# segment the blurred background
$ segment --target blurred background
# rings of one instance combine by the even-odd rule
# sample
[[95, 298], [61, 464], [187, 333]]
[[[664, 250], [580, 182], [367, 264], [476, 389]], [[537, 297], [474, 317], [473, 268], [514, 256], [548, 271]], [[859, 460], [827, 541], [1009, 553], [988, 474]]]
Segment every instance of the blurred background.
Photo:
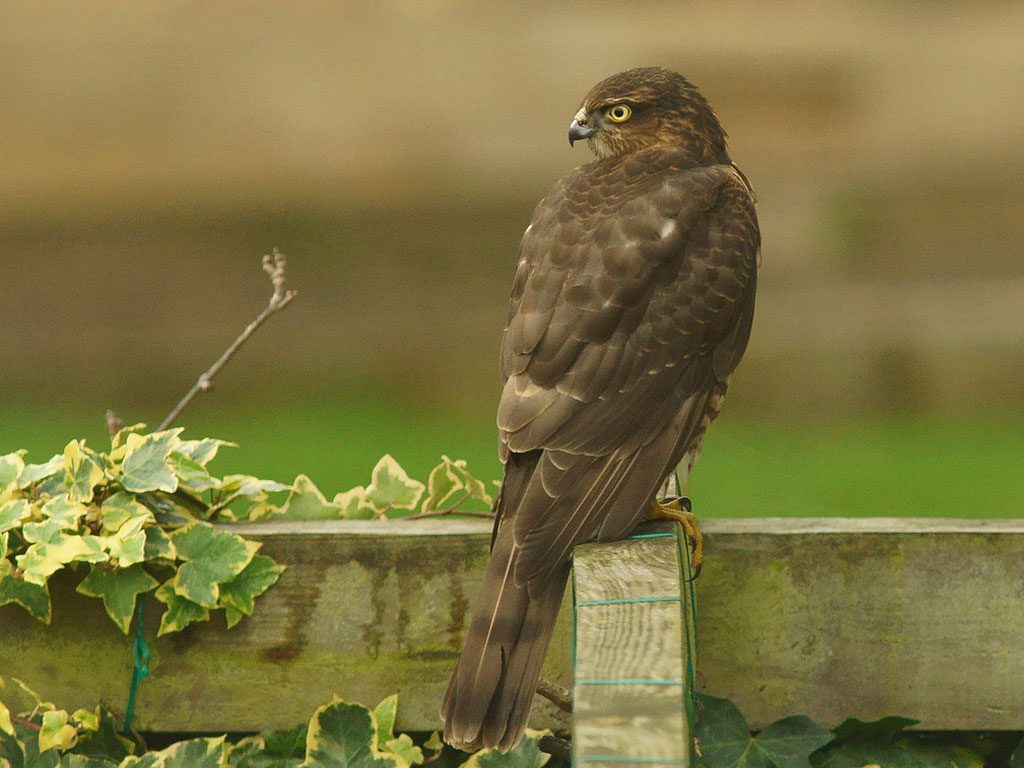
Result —
[[41, 462], [77, 436], [102, 445], [105, 409], [155, 425], [269, 297], [258, 259], [276, 245], [287, 255], [298, 299], [264, 328], [180, 420], [188, 436], [215, 435], [241, 443], [213, 466], [286, 480], [305, 471], [329, 494], [365, 482], [375, 461], [387, 451], [420, 478], [443, 454], [463, 458], [485, 480], [499, 477], [493, 417], [499, 387], [496, 357], [519, 239], [534, 206], [557, 178], [590, 156], [566, 145], [566, 126], [592, 84], [621, 69], [654, 63], [686, 73], [712, 101], [731, 137], [731, 152], [759, 194], [764, 249], [754, 334], [722, 417], [711, 432], [689, 489], [702, 516], [826, 515], [1015, 516], [1024, 508], [1024, 9], [1020, 2], [810, 2], [481, 4], [440, 0], [385, 3], [93, 3], [83, 6], [7, 0], [0, 5], [0, 453], [24, 446]]

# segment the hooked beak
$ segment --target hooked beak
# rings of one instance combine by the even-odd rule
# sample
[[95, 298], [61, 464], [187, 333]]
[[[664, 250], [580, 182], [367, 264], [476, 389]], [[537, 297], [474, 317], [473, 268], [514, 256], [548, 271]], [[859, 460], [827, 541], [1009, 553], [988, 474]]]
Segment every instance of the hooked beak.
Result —
[[576, 141], [591, 138], [597, 131], [597, 129], [587, 125], [587, 120], [588, 116], [584, 110], [580, 110], [570, 124], [568, 135], [570, 146], [573, 146]]

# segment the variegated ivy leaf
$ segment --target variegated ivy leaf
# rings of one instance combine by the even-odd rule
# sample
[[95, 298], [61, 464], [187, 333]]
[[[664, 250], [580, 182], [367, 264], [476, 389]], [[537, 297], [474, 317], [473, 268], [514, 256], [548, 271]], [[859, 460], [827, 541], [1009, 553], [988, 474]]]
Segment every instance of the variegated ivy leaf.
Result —
[[118, 768], [225, 768], [229, 749], [224, 736], [214, 738], [208, 737], [179, 742], [158, 752], [148, 752], [140, 757], [128, 756], [119, 764]]
[[242, 617], [251, 615], [254, 609], [254, 599], [263, 593], [278, 580], [280, 574], [285, 570], [284, 566], [277, 563], [270, 557], [263, 555], [255, 555], [248, 565], [234, 578], [220, 585], [220, 604], [226, 608], [234, 609], [227, 615], [228, 628], [234, 626]]
[[[4, 732], [11, 736], [15, 735], [10, 711], [1, 700], [0, 703], [0, 731]], [[0, 684], [2, 684], [2, 679], [0, 679]]]
[[145, 435], [134, 434], [127, 435], [125, 453], [121, 468], [121, 481], [124, 489], [134, 493], [160, 490], [171, 493], [178, 489], [178, 479], [170, 456], [181, 442], [178, 436], [181, 432], [181, 427]]
[[358, 486], [348, 491], [336, 494], [333, 500], [334, 505], [340, 508], [341, 517], [348, 519], [373, 519], [377, 514], [366, 498], [366, 489], [362, 486]]
[[61, 494], [47, 502], [41, 509], [42, 514], [49, 520], [59, 524], [62, 529], [69, 530], [77, 529], [82, 518], [89, 511], [83, 504], [70, 500], [67, 494]]
[[63, 457], [65, 470], [64, 481], [68, 488], [68, 498], [72, 501], [87, 503], [91, 502], [93, 498], [95, 487], [105, 480], [105, 473], [98, 462], [84, 451], [82, 441], [72, 440], [65, 448]]
[[18, 485], [22, 490], [39, 481], [52, 476], [64, 470], [64, 458], [63, 454], [57, 454], [44, 464], [27, 464], [18, 477]]
[[427, 489], [427, 495], [423, 502], [422, 511], [432, 511], [442, 509], [454, 502], [464, 488], [464, 484], [458, 474], [454, 471], [452, 461], [446, 456], [442, 456], [442, 462], [435, 467], [428, 476]]
[[110, 617], [124, 634], [128, 634], [131, 621], [135, 609], [137, 595], [148, 592], [158, 586], [159, 582], [143, 569], [140, 563], [129, 567], [113, 570], [106, 567], [94, 565], [84, 580], [77, 586], [76, 591], [81, 594], [97, 598], [102, 598], [105, 609]]
[[173, 581], [173, 587], [176, 594], [206, 608], [211, 608], [217, 605], [220, 593], [220, 584], [238, 576], [250, 562], [259, 546], [225, 530], [214, 528], [211, 524], [199, 522], [172, 532], [171, 537], [179, 558], [183, 560]]
[[109, 558], [99, 537], [88, 535], [68, 535], [62, 532], [50, 543], [34, 543], [21, 555], [17, 556], [16, 560], [26, 582], [41, 585], [45, 584], [49, 576], [72, 561], [89, 562], [103, 562]]
[[51, 605], [47, 586], [27, 582], [22, 578], [15, 575], [14, 565], [7, 558], [0, 558], [0, 607], [9, 603], [18, 604], [36, 619], [49, 625], [51, 617]]
[[112, 561], [116, 561], [121, 568], [142, 562], [145, 558], [145, 546], [147, 541], [146, 532], [142, 529], [146, 521], [144, 517], [136, 517], [126, 522], [115, 532], [107, 536], [100, 537]]
[[31, 517], [34, 511], [34, 507], [26, 499], [17, 499], [3, 503], [0, 507], [0, 532], [10, 530], [19, 527], [23, 521]]
[[100, 726], [100, 720], [98, 711], [91, 711], [83, 708], [79, 708], [70, 716], [86, 731], [97, 731]]
[[541, 737], [552, 732], [527, 729], [518, 745], [513, 750], [504, 753], [495, 748], [481, 750], [473, 754], [460, 768], [541, 768], [549, 761], [550, 755], [541, 751], [538, 746]]
[[8, 552], [9, 533], [6, 531], [0, 534], [0, 558], [5, 558]]
[[259, 498], [269, 492], [290, 491], [291, 486], [270, 480], [264, 480], [245, 475], [233, 474], [224, 476], [221, 482], [221, 490], [238, 496]]
[[487, 491], [484, 482], [473, 476], [468, 470], [466, 461], [462, 459], [453, 462], [454, 471], [459, 474], [464, 486], [469, 494], [469, 498], [480, 500], [489, 506], [493, 505], [493, 499]]
[[196, 440], [182, 440], [175, 451], [204, 466], [215, 457], [220, 447], [237, 447], [237, 443], [211, 438], [205, 438]]
[[311, 719], [307, 734], [306, 747], [306, 759], [302, 764], [302, 768], [400, 768], [397, 759], [380, 751], [377, 741], [376, 725], [372, 713], [365, 707], [335, 699], [332, 703], [318, 708]]
[[422, 750], [414, 744], [411, 738], [406, 734], [402, 734], [396, 737], [394, 733], [394, 725], [397, 714], [397, 695], [391, 695], [379, 703], [373, 711], [377, 729], [377, 741], [381, 750], [387, 753], [396, 760], [400, 768], [410, 768], [414, 765], [421, 765], [424, 761], [424, 756]]
[[341, 516], [341, 507], [333, 502], [329, 502], [308, 476], [299, 474], [296, 478], [285, 504], [281, 508], [282, 514], [293, 520], [314, 520], [337, 519]]
[[112, 439], [112, 449], [117, 449], [125, 446], [129, 435], [134, 434], [139, 434], [144, 433], [147, 427], [146, 423], [136, 423], [132, 425], [125, 426], [116, 433]]
[[22, 526], [21, 535], [28, 543], [56, 543], [59, 539], [64, 527], [59, 520], [47, 519], [41, 522], [36, 522], [26, 523]]
[[180, 486], [194, 493], [200, 493], [207, 490], [218, 488], [221, 482], [212, 476], [203, 464], [176, 450], [170, 454], [170, 460], [179, 481]]
[[145, 522], [155, 519], [152, 511], [138, 501], [133, 495], [123, 491], [119, 491], [104, 500], [100, 508], [99, 517], [103, 530], [108, 533], [118, 531], [128, 520], [141, 519]]
[[155, 526], [143, 527], [146, 538], [144, 553], [146, 560], [164, 559], [172, 561], [177, 558], [177, 552], [169, 536], [162, 528]]
[[22, 457], [26, 451], [20, 449], [19, 451], [0, 456], [0, 490], [4, 489], [8, 486], [12, 485], [16, 485], [18, 478], [26, 466]]
[[62, 750], [70, 749], [77, 742], [77, 729], [68, 723], [68, 713], [63, 710], [54, 710], [43, 713], [41, 726], [38, 736], [38, 746], [40, 753], [55, 748]]
[[387, 454], [377, 464], [372, 471], [370, 484], [366, 489], [366, 500], [378, 512], [382, 514], [392, 509], [411, 510], [416, 507], [425, 490], [424, 484], [409, 477], [405, 471], [391, 455]]
[[208, 609], [176, 593], [172, 578], [159, 587], [154, 594], [155, 598], [168, 606], [161, 618], [158, 636], [182, 630], [191, 623], [199, 621], [206, 621], [210, 618]]

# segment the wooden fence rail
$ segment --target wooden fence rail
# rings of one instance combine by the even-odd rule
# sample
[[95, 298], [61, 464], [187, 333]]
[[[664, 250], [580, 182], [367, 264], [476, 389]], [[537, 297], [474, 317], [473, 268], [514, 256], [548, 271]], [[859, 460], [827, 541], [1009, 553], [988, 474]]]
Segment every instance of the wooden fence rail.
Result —
[[[930, 729], [1024, 729], [1024, 521], [753, 519], [703, 521], [708, 554], [697, 588], [698, 688], [734, 700], [755, 728], [787, 714], [805, 713], [828, 725], [852, 715], [865, 719], [894, 713], [914, 717]], [[411, 730], [435, 729], [439, 702], [458, 649], [487, 556], [490, 526], [485, 522], [425, 521], [407, 522], [268, 523], [237, 528], [290, 568], [258, 604], [254, 616], [227, 632], [219, 621], [153, 641], [152, 676], [141, 683], [136, 722], [141, 729], [163, 731], [221, 731], [287, 727], [303, 721], [333, 694], [371, 705], [392, 692], [401, 694], [398, 727]], [[131, 669], [131, 643], [107, 619], [100, 604], [73, 593], [73, 581], [59, 578], [53, 588], [54, 622], [46, 628], [12, 606], [0, 607], [0, 676], [21, 678], [52, 700], [72, 709], [101, 701], [123, 710]], [[568, 595], [544, 674], [567, 684], [571, 673], [571, 599]], [[567, 721], [545, 702], [538, 703], [535, 725], [567, 727]], [[158, 605], [150, 600], [147, 628], [155, 632]]]

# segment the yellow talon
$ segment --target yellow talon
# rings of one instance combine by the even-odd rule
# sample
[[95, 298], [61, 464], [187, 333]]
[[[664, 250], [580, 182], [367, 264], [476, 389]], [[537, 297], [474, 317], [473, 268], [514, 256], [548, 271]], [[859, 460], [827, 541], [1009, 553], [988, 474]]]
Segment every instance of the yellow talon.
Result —
[[691, 542], [691, 568], [695, 578], [699, 575], [703, 561], [703, 537], [694, 514], [676, 498], [671, 500], [654, 500], [647, 516], [647, 520], [669, 520], [680, 524], [683, 528]]

